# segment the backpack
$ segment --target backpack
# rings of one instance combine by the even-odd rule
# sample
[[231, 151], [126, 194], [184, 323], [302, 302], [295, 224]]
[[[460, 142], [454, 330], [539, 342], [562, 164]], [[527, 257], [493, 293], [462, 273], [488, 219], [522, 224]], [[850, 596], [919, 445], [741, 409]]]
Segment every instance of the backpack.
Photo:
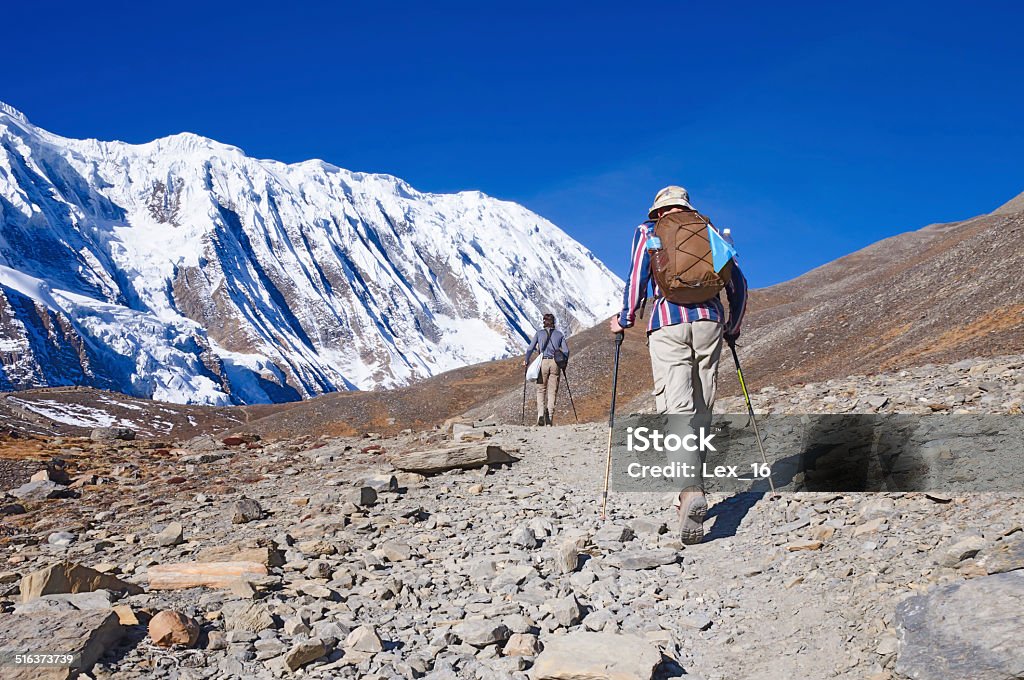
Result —
[[564, 370], [567, 366], [568, 360], [567, 356], [559, 349], [557, 347], [554, 351], [554, 360], [559, 370]]
[[661, 241], [662, 249], [651, 251], [651, 265], [652, 273], [661, 293], [668, 301], [678, 304], [692, 304], [706, 302], [716, 297], [725, 286], [731, 275], [732, 259], [719, 271], [715, 271], [710, 239], [708, 230], [713, 228], [707, 218], [692, 209], [666, 214], [654, 223], [653, 232]]

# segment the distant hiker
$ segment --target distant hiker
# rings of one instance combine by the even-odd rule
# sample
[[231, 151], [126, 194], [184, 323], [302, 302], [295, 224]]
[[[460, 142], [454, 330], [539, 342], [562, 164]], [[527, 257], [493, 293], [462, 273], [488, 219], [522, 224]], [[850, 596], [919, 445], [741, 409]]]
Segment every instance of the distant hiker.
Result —
[[537, 332], [527, 352], [523, 363], [523, 367], [529, 367], [531, 358], [535, 350], [540, 353], [541, 360], [537, 380], [536, 402], [537, 406], [537, 426], [552, 425], [552, 416], [555, 408], [560, 371], [564, 369], [569, 357], [569, 348], [564, 334], [555, 328], [555, 318], [553, 314], [548, 313], [543, 316], [543, 329]]
[[[654, 395], [658, 412], [665, 414], [694, 414], [701, 417], [693, 421], [709, 423], [716, 396], [717, 374], [723, 337], [730, 342], [739, 337], [747, 298], [747, 283], [734, 259], [731, 245], [708, 220], [691, 206], [687, 191], [682, 187], [670, 186], [659, 191], [649, 211], [649, 220], [636, 228], [632, 241], [630, 265], [621, 313], [609, 322], [611, 332], [620, 333], [633, 325], [638, 312], [647, 302], [649, 285], [653, 290], [653, 302], [647, 327], [648, 342], [655, 388]], [[703, 537], [703, 521], [708, 510], [702, 486], [689, 486], [679, 494], [681, 538], [688, 543], [699, 543]], [[719, 294], [724, 288], [729, 304], [729, 314], [727, 319]]]

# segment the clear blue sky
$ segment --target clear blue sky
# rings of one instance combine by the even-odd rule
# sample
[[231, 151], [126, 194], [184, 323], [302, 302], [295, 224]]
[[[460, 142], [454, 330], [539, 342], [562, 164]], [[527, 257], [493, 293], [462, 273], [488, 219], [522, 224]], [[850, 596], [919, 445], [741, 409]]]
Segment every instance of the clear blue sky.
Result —
[[187, 129], [240, 147], [250, 154], [289, 162], [319, 157], [352, 170], [392, 173], [429, 192], [474, 189], [521, 203], [555, 221], [622, 275], [629, 236], [660, 186], [680, 182], [716, 224], [733, 227], [748, 276], [756, 286], [784, 280], [883, 237], [938, 221], [951, 221], [990, 211], [1024, 189], [1024, 4], [1019, 2], [697, 3], [433, 3], [177, 2], [169, 3], [10, 3], [3, 11], [4, 70], [0, 98], [23, 110], [32, 121], [61, 135], [140, 142]]

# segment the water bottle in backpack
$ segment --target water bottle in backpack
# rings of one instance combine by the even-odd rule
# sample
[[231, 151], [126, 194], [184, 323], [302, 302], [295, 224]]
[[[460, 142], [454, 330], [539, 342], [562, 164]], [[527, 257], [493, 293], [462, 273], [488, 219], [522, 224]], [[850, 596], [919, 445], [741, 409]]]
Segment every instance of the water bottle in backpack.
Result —
[[667, 265], [667, 254], [662, 246], [661, 239], [657, 236], [652, 234], [648, 239], [646, 248], [650, 257], [651, 266], [656, 278], [658, 272], [664, 271]]

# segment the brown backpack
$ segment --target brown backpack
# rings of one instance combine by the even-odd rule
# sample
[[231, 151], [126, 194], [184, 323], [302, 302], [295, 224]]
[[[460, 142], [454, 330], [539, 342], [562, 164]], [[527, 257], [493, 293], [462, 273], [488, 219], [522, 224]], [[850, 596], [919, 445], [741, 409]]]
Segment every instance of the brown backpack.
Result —
[[671, 302], [679, 304], [703, 303], [715, 298], [725, 286], [731, 275], [732, 260], [719, 273], [714, 270], [712, 251], [708, 233], [710, 222], [695, 210], [683, 210], [664, 215], [654, 223], [654, 234], [661, 240], [662, 248], [651, 252], [651, 266], [653, 275], [662, 295]]

